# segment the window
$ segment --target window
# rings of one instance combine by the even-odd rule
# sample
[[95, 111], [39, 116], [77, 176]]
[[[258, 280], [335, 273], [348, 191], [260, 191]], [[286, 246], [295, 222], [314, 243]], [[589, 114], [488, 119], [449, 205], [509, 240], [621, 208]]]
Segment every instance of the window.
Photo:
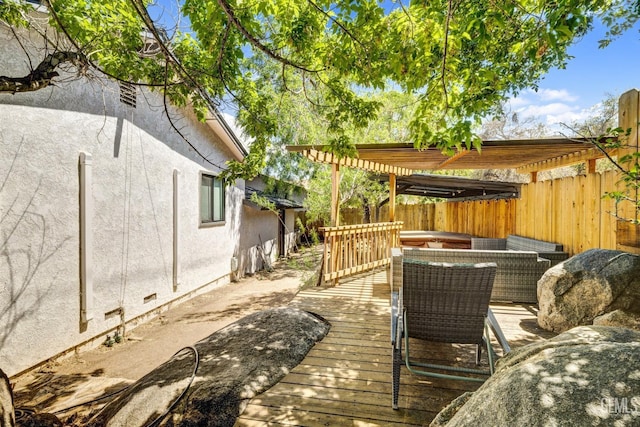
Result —
[[202, 224], [208, 224], [217, 222], [221, 222], [225, 220], [225, 192], [223, 180], [215, 176], [203, 174], [201, 175], [200, 198], [200, 216]]

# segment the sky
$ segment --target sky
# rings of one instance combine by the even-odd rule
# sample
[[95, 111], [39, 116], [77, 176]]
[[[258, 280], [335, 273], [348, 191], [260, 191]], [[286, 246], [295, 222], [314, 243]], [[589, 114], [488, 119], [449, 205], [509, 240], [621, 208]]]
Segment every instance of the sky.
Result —
[[594, 29], [573, 45], [568, 51], [574, 58], [569, 61], [565, 69], [553, 69], [539, 82], [539, 91], [528, 90], [510, 101], [511, 111], [518, 112], [521, 117], [534, 116], [540, 121], [552, 127], [562, 122], [568, 123], [585, 118], [591, 109], [610, 94], [617, 98], [626, 91], [635, 88], [640, 89], [640, 33], [638, 25], [613, 41], [609, 46], [603, 49], [598, 49], [598, 40], [603, 38], [606, 30], [600, 25], [596, 25]]

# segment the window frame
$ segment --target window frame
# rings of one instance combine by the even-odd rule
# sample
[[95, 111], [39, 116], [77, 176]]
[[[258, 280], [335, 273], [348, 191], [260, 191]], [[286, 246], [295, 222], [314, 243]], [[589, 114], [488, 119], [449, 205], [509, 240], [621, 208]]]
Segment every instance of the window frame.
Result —
[[[202, 228], [220, 226], [226, 224], [226, 182], [214, 173], [206, 171], [201, 171], [199, 174], [198, 201], [199, 207], [199, 226]], [[202, 201], [203, 195], [203, 186], [205, 178], [211, 178], [211, 183], [210, 187], [211, 206], [208, 213], [211, 218], [211, 220], [203, 218], [203, 205]], [[222, 219], [214, 219], [216, 211], [220, 206], [216, 206], [216, 199], [215, 194], [216, 182], [221, 182], [221, 194], [219, 203], [221, 203], [222, 215]]]

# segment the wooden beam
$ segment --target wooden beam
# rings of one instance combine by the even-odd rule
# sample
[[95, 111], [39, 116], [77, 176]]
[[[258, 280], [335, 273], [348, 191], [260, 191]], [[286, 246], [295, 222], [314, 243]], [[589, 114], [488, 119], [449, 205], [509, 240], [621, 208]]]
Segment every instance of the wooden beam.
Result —
[[437, 169], [441, 169], [445, 167], [447, 165], [454, 162], [470, 153], [472, 151], [468, 150], [463, 150], [461, 151], [441, 162], [436, 168]]
[[303, 150], [302, 154], [310, 160], [317, 163], [332, 164], [370, 171], [376, 173], [393, 173], [397, 175], [404, 176], [412, 174], [412, 170], [408, 168], [395, 166], [371, 161], [347, 157], [339, 158], [332, 153], [325, 152], [314, 149], [310, 149], [308, 150]]
[[598, 148], [592, 148], [586, 150], [554, 158], [540, 162], [533, 163], [516, 168], [517, 173], [526, 174], [535, 171], [540, 171], [552, 169], [593, 160], [604, 157], [604, 154]]
[[389, 176], [389, 222], [395, 222], [395, 209], [396, 187], [396, 176], [392, 172]]
[[586, 169], [588, 174], [592, 174], [596, 172], [596, 159], [588, 159], [586, 163]]
[[332, 163], [332, 184], [331, 191], [332, 189], [331, 200], [331, 226], [339, 226], [339, 194], [340, 172], [340, 165], [336, 163]]

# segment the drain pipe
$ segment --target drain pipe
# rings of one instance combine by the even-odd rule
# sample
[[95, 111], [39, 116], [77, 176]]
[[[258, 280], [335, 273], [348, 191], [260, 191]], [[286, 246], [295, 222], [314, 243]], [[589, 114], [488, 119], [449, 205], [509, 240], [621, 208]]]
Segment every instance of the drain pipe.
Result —
[[173, 291], [176, 292], [179, 286], [180, 262], [179, 254], [180, 243], [179, 239], [180, 235], [179, 222], [180, 217], [179, 214], [179, 183], [180, 171], [174, 168], [173, 173], [173, 229], [172, 258], [173, 266], [172, 273]]
[[80, 181], [80, 237], [80, 320], [83, 325], [93, 318], [93, 279], [92, 270], [93, 262], [92, 258], [93, 240], [92, 227], [93, 211], [92, 186], [92, 156], [87, 153], [81, 152], [79, 157]]

